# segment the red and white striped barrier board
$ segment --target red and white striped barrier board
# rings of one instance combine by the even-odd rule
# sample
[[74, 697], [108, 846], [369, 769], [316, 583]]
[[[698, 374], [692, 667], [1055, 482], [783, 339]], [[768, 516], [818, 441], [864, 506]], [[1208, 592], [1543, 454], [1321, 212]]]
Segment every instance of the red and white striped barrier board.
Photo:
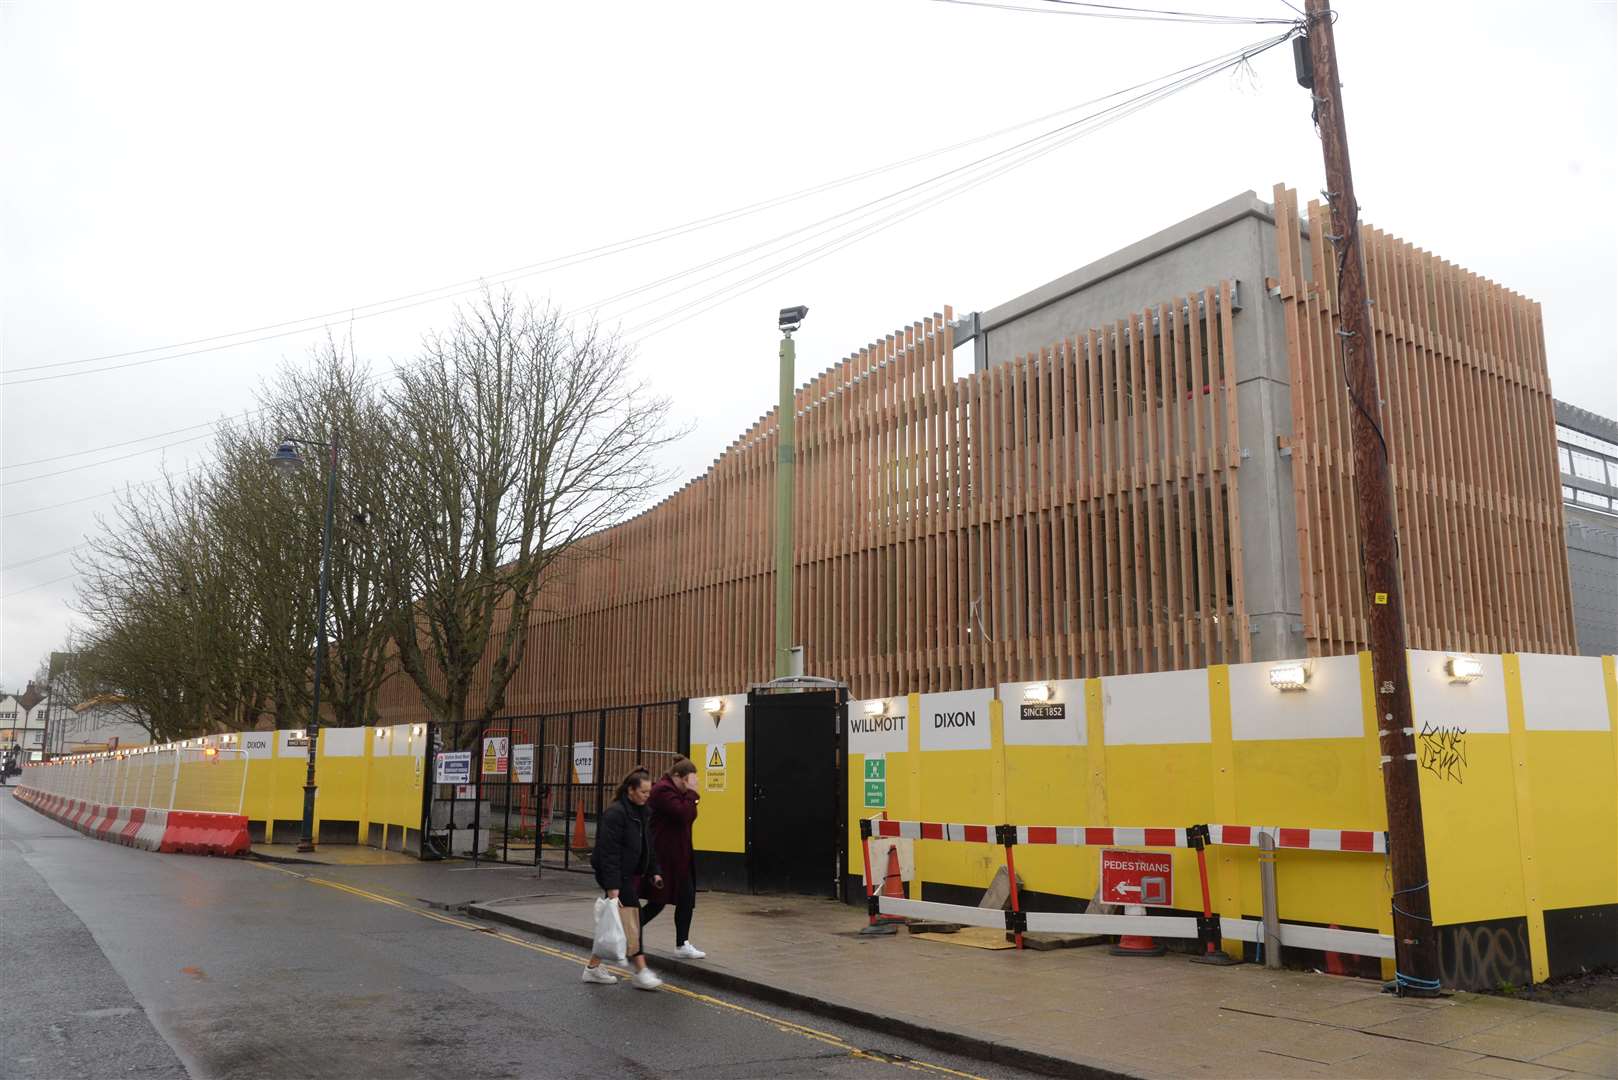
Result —
[[996, 843], [995, 827], [986, 825], [944, 823], [879, 819], [872, 819], [872, 835], [877, 837], [934, 840], [980, 843]]
[[[1014, 826], [1017, 844], [1024, 845], [1188, 847], [1186, 828], [1054, 826]], [[876, 837], [998, 844], [997, 826], [880, 819], [871, 819], [871, 835]]]
[[1187, 829], [1180, 828], [1055, 826], [1016, 826], [1018, 844], [1073, 846], [1090, 846], [1187, 847]]
[[[1386, 853], [1386, 834], [1370, 830], [1208, 825], [1210, 844], [1222, 846], [1258, 846], [1260, 836], [1269, 835], [1277, 849], [1376, 853]], [[1189, 828], [1061, 826], [1040, 826], [1014, 825], [1018, 845], [1126, 847], [1189, 847]], [[872, 818], [870, 831], [873, 837], [995, 844], [999, 842], [998, 826], [990, 825], [880, 819]]]
[[1364, 830], [1209, 825], [1210, 841], [1213, 845], [1230, 846], [1258, 846], [1262, 835], [1269, 835], [1276, 849], [1382, 853], [1386, 853], [1386, 838], [1383, 832]]

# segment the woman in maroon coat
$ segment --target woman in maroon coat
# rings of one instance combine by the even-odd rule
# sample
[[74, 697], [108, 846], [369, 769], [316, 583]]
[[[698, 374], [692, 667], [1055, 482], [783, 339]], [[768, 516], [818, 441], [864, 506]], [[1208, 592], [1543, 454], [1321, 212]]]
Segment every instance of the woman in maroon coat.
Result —
[[641, 920], [643, 926], [672, 902], [675, 908], [676, 955], [687, 959], [701, 959], [707, 955], [688, 940], [695, 902], [695, 872], [691, 829], [698, 814], [697, 769], [691, 760], [682, 757], [654, 784], [649, 801], [653, 845], [662, 875], [662, 885], [647, 892], [649, 902], [643, 910]]

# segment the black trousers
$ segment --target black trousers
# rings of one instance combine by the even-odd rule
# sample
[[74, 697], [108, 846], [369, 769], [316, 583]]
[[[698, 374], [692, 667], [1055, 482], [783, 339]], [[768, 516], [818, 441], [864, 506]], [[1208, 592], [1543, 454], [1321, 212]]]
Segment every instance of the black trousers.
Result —
[[[683, 945], [688, 941], [690, 929], [694, 912], [695, 890], [694, 880], [688, 879], [675, 900], [675, 916], [676, 946]], [[659, 902], [647, 902], [641, 911], [641, 922], [642, 928], [664, 910], [667, 905]]]

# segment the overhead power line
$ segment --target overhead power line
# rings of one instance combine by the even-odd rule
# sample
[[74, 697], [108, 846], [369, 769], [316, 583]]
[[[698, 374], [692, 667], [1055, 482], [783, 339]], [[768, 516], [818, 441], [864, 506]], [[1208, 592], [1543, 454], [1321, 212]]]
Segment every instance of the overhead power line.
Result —
[[[753, 276], [704, 296], [684, 308], [676, 309], [631, 328], [628, 333], [650, 328], [666, 319], [680, 318], [635, 340], [642, 340], [668, 329], [734, 298], [869, 236], [885, 230], [941, 202], [951, 199], [1104, 127], [1217, 74], [1240, 65], [1289, 39], [1295, 31], [1290, 30], [1194, 67], [1188, 75], [1132, 99], [1007, 149], [1007, 153], [1022, 148], [1027, 152], [1006, 162], [997, 160], [1001, 155], [991, 155], [951, 173], [961, 173], [994, 160], [993, 166], [963, 184], [926, 197], [909, 207], [758, 272]], [[723, 297], [687, 315], [689, 308], [726, 293]]]
[[80, 576], [75, 572], [18, 589], [0, 595], [0, 599], [4, 599], [21, 594], [73, 579]]
[[0, 572], [7, 572], [17, 568], [48, 560], [72, 553], [85, 546], [90, 541], [86, 540], [79, 543], [57, 551], [8, 564], [0, 567]]
[[[651, 306], [828, 235], [826, 242], [803, 250], [636, 325], [627, 330], [641, 341], [678, 326], [720, 305], [908, 219], [944, 201], [952, 199], [1241, 63], [1288, 39], [1294, 31], [1289, 31], [1048, 115], [1057, 116], [1146, 88], [1144, 92], [851, 208], [602, 299], [566, 315], [596, 310], [726, 263], [733, 265], [621, 310], [619, 316]], [[51, 473], [5, 481], [10, 484], [46, 478], [114, 462], [208, 437], [204, 434]], [[40, 512], [118, 493], [114, 491], [5, 515], [9, 517]], [[398, 373], [391, 370], [368, 377], [366, 385]], [[982, 140], [973, 138], [954, 145], [958, 148]], [[999, 129], [1001, 135], [1027, 125]], [[857, 224], [871, 216], [877, 219], [867, 224]], [[263, 411], [259, 409], [240, 414], [244, 417]]]
[[932, 0], [934, 2], [1022, 13], [1071, 16], [1131, 21], [1171, 22], [1213, 25], [1269, 25], [1292, 24], [1298, 20], [1269, 16], [1252, 16], [1136, 7], [1103, 3], [1090, 3], [1083, 0], [1031, 0], [1027, 3], [1002, 2], [998, 0]]
[[[87, 502], [106, 498], [152, 486], [165, 478], [160, 476], [103, 492], [18, 511], [7, 512], [2, 516], [5, 520], [58, 509]], [[186, 469], [174, 476], [181, 477], [198, 471], [200, 465]]]
[[[333, 320], [371, 318], [453, 298], [490, 286], [578, 265], [743, 218], [909, 166], [1030, 127], [1130, 92], [1157, 80], [1152, 80], [972, 137], [791, 192], [648, 233], [440, 287], [253, 328], [170, 344], [74, 360], [11, 368], [2, 372], [7, 387], [118, 370], [268, 341], [312, 331]], [[24, 372], [53, 370], [133, 357], [144, 357], [106, 366], [21, 378], [10, 377]]]
[[0, 482], [0, 486], [7, 486], [46, 479], [84, 470], [183, 445], [211, 437], [215, 433], [210, 430], [182, 439], [152, 447], [146, 448], [99, 461], [90, 462], [32, 476], [13, 478]]

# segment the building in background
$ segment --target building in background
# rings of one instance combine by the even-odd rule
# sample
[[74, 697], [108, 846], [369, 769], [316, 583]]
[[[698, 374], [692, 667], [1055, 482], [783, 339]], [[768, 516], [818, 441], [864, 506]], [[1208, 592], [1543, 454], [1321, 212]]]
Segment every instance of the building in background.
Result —
[[[1409, 644], [1418, 650], [1577, 653], [1554, 409], [1539, 304], [1373, 227], [1363, 229], [1382, 402], [1352, 402], [1342, 376], [1332, 250], [1311, 240], [1329, 231], [1325, 209], [1278, 185], [1271, 203], [1248, 192], [1001, 305], [956, 319], [947, 308], [872, 342], [804, 383], [797, 396], [796, 633], [811, 673], [847, 682], [855, 698], [1358, 652], [1366, 638], [1349, 430], [1354, 408], [1373, 414], [1391, 452]], [[653, 508], [589, 541], [552, 578], [534, 614], [524, 664], [505, 693], [508, 711], [555, 711], [731, 692], [771, 676], [775, 420], [772, 412], [737, 437], [708, 471]], [[396, 674], [381, 691], [381, 714], [397, 721], [424, 715], [415, 685]]]
[[148, 731], [133, 713], [123, 697], [104, 693], [64, 711], [68, 717], [60, 722], [59, 729], [52, 737], [52, 746], [67, 754], [109, 750], [145, 745], [152, 741]]
[[52, 708], [50, 696], [30, 681], [22, 692], [0, 696], [0, 748], [15, 746], [27, 751], [54, 751], [55, 742], [52, 731], [52, 724], [56, 716], [73, 717], [73, 710], [65, 707]]
[[1566, 529], [1574, 617], [1579, 651], [1585, 655], [1618, 655], [1618, 422], [1558, 400], [1556, 406], [1558, 454]]

